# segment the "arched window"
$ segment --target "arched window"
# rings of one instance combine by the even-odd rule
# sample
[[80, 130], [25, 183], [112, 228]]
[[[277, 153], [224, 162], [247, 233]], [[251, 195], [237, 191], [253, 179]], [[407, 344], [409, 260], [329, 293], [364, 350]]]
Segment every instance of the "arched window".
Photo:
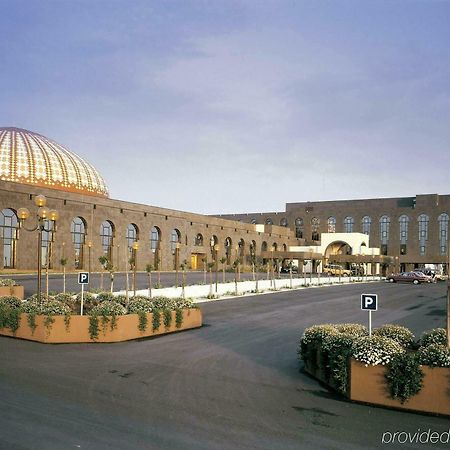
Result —
[[159, 228], [155, 226], [153, 226], [150, 233], [150, 246], [153, 253], [156, 253], [160, 248], [161, 236], [161, 232]]
[[368, 235], [370, 234], [371, 224], [371, 217], [369, 216], [364, 216], [361, 221], [362, 227], [362, 233]]
[[283, 244], [283, 251], [286, 252], [287, 250], [287, 245], [285, 244]]
[[380, 234], [381, 254], [383, 255], [387, 255], [387, 251], [389, 239], [390, 218], [386, 215], [383, 215], [380, 219], [379, 221], [380, 225]]
[[86, 224], [85, 220], [81, 217], [75, 217], [72, 221], [71, 226], [72, 242], [74, 246], [75, 254], [75, 269], [83, 269], [83, 247], [85, 242], [86, 228]]
[[441, 255], [445, 255], [447, 254], [448, 242], [448, 234], [449, 216], [447, 213], [443, 213], [438, 217], [439, 233], [439, 241], [440, 253]]
[[203, 235], [200, 233], [198, 233], [195, 237], [194, 241], [194, 245], [197, 246], [203, 246]]
[[425, 255], [426, 251], [426, 244], [428, 240], [429, 218], [426, 214], [422, 214], [418, 216], [419, 232], [419, 253], [421, 256]]
[[267, 218], [265, 222], [266, 225], [273, 225], [273, 222], [271, 218]]
[[136, 224], [130, 223], [127, 227], [126, 234], [126, 238], [128, 250], [131, 251], [133, 247], [133, 243], [139, 240], [139, 232], [138, 228]]
[[114, 227], [113, 223], [107, 220], [102, 223], [100, 227], [100, 233], [101, 243], [103, 251], [104, 256], [106, 256], [112, 262], [112, 253], [113, 243], [114, 231]]
[[271, 250], [275, 252], [276, 250], [277, 252], [278, 247], [277, 243], [273, 243], [271, 249]]
[[336, 231], [336, 218], [334, 217], [329, 217], [327, 223], [327, 232], [330, 233], [335, 233]]
[[250, 249], [250, 254], [252, 258], [256, 255], [256, 241], [254, 240], [252, 240], [250, 244], [249, 251]]
[[177, 229], [173, 229], [171, 233], [170, 243], [171, 245], [171, 251], [174, 256], [176, 253], [177, 248], [179, 248], [179, 244], [181, 243], [181, 234], [179, 230]]
[[354, 221], [353, 217], [349, 216], [346, 216], [344, 220], [344, 232], [347, 233], [352, 233], [353, 231]]
[[44, 228], [42, 232], [42, 240], [41, 245], [42, 243], [41, 260], [41, 266], [51, 268], [52, 266], [52, 244], [54, 241], [54, 236], [55, 230], [54, 226], [55, 224], [52, 220], [44, 219]]
[[285, 227], [289, 226], [288, 225], [288, 221], [287, 218], [282, 218], [280, 221], [280, 226]]
[[410, 220], [408, 216], [407, 215], [403, 215], [399, 217], [400, 239], [400, 254], [403, 255], [407, 253], [408, 230], [409, 220]]
[[266, 241], [263, 241], [261, 247], [261, 252], [266, 252], [267, 250], [267, 248], [268, 246]]
[[316, 217], [313, 217], [311, 220], [311, 236], [312, 240], [318, 241], [320, 238], [319, 233], [320, 223], [320, 219]]
[[1, 237], [3, 240], [3, 268], [15, 268], [16, 264], [16, 244], [18, 236], [18, 219], [15, 211], [11, 209], [3, 209], [0, 214], [0, 227]]
[[251, 224], [257, 224], [257, 220], [253, 218], [252, 220], [251, 218]]
[[239, 258], [243, 258], [244, 257], [245, 249], [245, 243], [244, 239], [241, 238], [238, 243], [239, 253]]
[[227, 263], [229, 265], [231, 264], [232, 246], [232, 241], [230, 237], [227, 237], [224, 242], [225, 252]]
[[296, 238], [300, 239], [303, 238], [303, 233], [304, 223], [302, 218], [296, 218], [295, 221], [295, 228]]

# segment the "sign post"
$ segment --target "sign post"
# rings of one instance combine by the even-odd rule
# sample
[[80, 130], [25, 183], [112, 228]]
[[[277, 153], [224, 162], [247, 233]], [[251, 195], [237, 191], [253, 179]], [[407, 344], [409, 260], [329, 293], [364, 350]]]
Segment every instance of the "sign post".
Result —
[[82, 272], [78, 273], [78, 283], [81, 284], [81, 304], [80, 313], [81, 317], [83, 315], [84, 297], [84, 286], [89, 283], [89, 272]]
[[372, 319], [371, 315], [372, 311], [377, 311], [378, 307], [378, 295], [376, 294], [361, 294], [361, 310], [367, 310], [368, 312], [369, 332], [369, 336], [373, 335], [372, 334]]

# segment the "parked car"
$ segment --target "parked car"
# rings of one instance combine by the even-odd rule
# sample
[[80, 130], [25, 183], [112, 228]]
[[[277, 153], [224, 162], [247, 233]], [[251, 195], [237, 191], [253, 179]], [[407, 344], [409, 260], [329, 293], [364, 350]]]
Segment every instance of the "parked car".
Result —
[[290, 273], [291, 268], [292, 269], [292, 273], [298, 273], [298, 267], [296, 265], [292, 265], [292, 267], [288, 266], [281, 267], [280, 269], [280, 273]]
[[411, 282], [414, 284], [427, 283], [429, 282], [429, 278], [422, 273], [413, 271], [411, 272], [404, 272], [397, 274], [392, 274], [385, 279], [391, 283], [396, 282]]
[[434, 275], [431, 274], [431, 271], [429, 271], [426, 269], [414, 269], [413, 273], [414, 272], [418, 274], [422, 275], [427, 278], [427, 281], [431, 283], [431, 282], [435, 282], [434, 279]]
[[418, 272], [422, 272], [424, 275], [429, 276], [433, 279], [431, 280], [435, 282], [439, 281], [443, 281], [447, 279], [447, 276], [441, 274], [431, 269], [416, 269], [413, 271]]
[[326, 275], [331, 276], [340, 276], [338, 275], [345, 276], [351, 276], [353, 271], [349, 269], [345, 269], [341, 266], [336, 264], [326, 264], [324, 267], [323, 271]]

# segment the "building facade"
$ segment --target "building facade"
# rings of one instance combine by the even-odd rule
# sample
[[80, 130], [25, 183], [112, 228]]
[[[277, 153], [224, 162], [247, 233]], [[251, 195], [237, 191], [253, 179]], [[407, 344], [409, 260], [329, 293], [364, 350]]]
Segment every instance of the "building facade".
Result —
[[[148, 263], [161, 270], [172, 270], [180, 268], [182, 264], [191, 269], [203, 269], [208, 264], [223, 259], [228, 266], [238, 259], [244, 265], [249, 264], [252, 258], [268, 248], [286, 249], [296, 241], [293, 234], [288, 228], [276, 226], [259, 226], [219, 218], [111, 199], [102, 177], [91, 165], [64, 147], [36, 133], [16, 128], [0, 128], [0, 237], [2, 241], [0, 248], [0, 269], [36, 270], [38, 257], [38, 233], [32, 230], [37, 224], [38, 207], [34, 204], [38, 194], [47, 197], [47, 207], [60, 213], [55, 227], [47, 220], [42, 234], [41, 251], [41, 264], [56, 269], [62, 269], [61, 260], [66, 260], [66, 269], [71, 270], [102, 270], [99, 257], [106, 256], [117, 271], [123, 271], [130, 267], [130, 259], [136, 260], [136, 270], [144, 270]], [[18, 215], [19, 209], [25, 207], [30, 211], [30, 218], [20, 223]], [[136, 241], [139, 247], [133, 250]]]
[[320, 242], [321, 233], [350, 233], [355, 232], [367, 234], [373, 247], [379, 247], [381, 255], [390, 255], [395, 258], [400, 270], [409, 270], [427, 265], [443, 265], [446, 272], [448, 261], [448, 243], [450, 204], [450, 195], [427, 194], [404, 198], [389, 198], [291, 203], [286, 204], [286, 211], [278, 212], [220, 215], [216, 217], [240, 221], [251, 224], [273, 224], [291, 229], [300, 246], [309, 245], [313, 246]]

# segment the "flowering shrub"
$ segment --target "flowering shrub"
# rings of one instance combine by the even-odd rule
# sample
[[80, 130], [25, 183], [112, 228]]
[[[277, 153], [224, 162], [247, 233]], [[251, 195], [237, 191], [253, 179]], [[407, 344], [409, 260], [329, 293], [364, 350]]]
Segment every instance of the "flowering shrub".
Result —
[[433, 343], [425, 347], [421, 347], [418, 352], [418, 355], [420, 364], [427, 365], [431, 367], [450, 367], [450, 349], [446, 345], [442, 345]]
[[405, 349], [396, 341], [387, 337], [381, 336], [370, 336], [357, 338], [354, 342], [352, 348], [352, 354], [353, 358], [363, 363], [366, 367], [369, 365], [375, 366], [376, 365], [384, 365], [389, 363], [393, 356], [405, 352]]
[[420, 346], [425, 347], [431, 344], [437, 344], [447, 346], [447, 341], [446, 330], [443, 328], [437, 328], [423, 333], [419, 341]]
[[0, 328], [8, 327], [14, 332], [18, 329], [20, 321], [20, 312], [21, 300], [16, 297], [9, 296], [0, 297]]
[[126, 309], [120, 303], [107, 301], [103, 301], [98, 305], [92, 308], [90, 312], [90, 315], [115, 316], [124, 315], [127, 313]]
[[345, 323], [343, 324], [338, 324], [334, 325], [334, 326], [338, 332], [349, 335], [355, 337], [364, 336], [368, 335], [368, 331], [366, 327], [360, 324]]
[[381, 336], [389, 338], [394, 340], [406, 348], [412, 347], [415, 338], [413, 333], [407, 328], [399, 325], [391, 324], [386, 324], [381, 327], [374, 329], [372, 334], [375, 336]]
[[0, 307], [3, 306], [7, 306], [13, 308], [18, 308], [21, 306], [22, 302], [19, 298], [12, 296], [2, 296], [4, 297], [0, 297]]
[[45, 298], [40, 302], [34, 299], [23, 302], [21, 306], [21, 311], [29, 314], [40, 315], [65, 315], [70, 314], [71, 310], [67, 305], [57, 300], [50, 298]]
[[97, 297], [96, 297], [99, 302], [108, 301], [116, 301], [116, 297], [110, 292], [102, 291], [97, 294]]
[[12, 279], [6, 279], [0, 278], [0, 287], [11, 286], [9, 287], [16, 286], [16, 282]]
[[142, 312], [146, 313], [150, 313], [154, 310], [154, 305], [151, 299], [147, 297], [135, 297], [130, 300], [128, 307], [128, 313], [132, 314]]

